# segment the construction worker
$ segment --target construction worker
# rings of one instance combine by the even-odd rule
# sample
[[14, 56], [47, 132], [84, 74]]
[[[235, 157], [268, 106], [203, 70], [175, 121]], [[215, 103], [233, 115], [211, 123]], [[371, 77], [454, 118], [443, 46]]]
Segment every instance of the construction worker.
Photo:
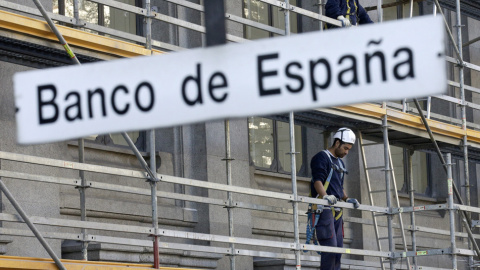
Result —
[[[373, 23], [369, 16], [365, 10], [360, 4], [358, 0], [328, 0], [325, 6], [325, 15], [328, 17], [342, 21], [341, 22], [344, 27], [356, 26], [360, 24], [364, 24]], [[335, 26], [329, 24], [325, 24], [327, 29], [336, 28]]]
[[[346, 156], [355, 143], [356, 137], [353, 131], [347, 128], [341, 128], [333, 135], [334, 141], [331, 147], [316, 154], [311, 161], [312, 178], [311, 183], [311, 196], [315, 198], [321, 198], [327, 200], [330, 206], [326, 206], [318, 205], [315, 213], [318, 215], [315, 227], [316, 236], [319, 244], [323, 246], [343, 247], [343, 226], [342, 209], [334, 207], [337, 202], [341, 200], [354, 204], [355, 209], [360, 206], [358, 200], [348, 197], [343, 188], [345, 174], [347, 174], [344, 163], [341, 159]], [[340, 270], [341, 264], [341, 254], [321, 252], [321, 270]]]

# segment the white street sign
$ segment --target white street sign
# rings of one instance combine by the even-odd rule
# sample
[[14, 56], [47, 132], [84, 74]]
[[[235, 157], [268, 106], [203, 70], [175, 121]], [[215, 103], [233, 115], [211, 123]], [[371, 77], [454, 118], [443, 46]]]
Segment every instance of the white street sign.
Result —
[[18, 73], [14, 78], [18, 140], [22, 144], [42, 143], [75, 138], [90, 135], [165, 127], [217, 119], [263, 115], [356, 103], [419, 97], [444, 93], [447, 86], [444, 53], [444, 30], [441, 18], [429, 16], [408, 20], [343, 29], [309, 33], [245, 43], [197, 49], [157, 56], [136, 58]]

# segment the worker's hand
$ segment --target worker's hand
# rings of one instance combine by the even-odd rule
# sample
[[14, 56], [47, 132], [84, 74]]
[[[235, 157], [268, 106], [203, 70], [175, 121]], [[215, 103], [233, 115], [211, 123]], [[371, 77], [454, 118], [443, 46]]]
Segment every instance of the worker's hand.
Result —
[[337, 198], [333, 195], [326, 195], [322, 197], [324, 198], [323, 199], [328, 201], [329, 205], [333, 205], [337, 203]]
[[343, 26], [344, 27], [348, 27], [352, 26], [350, 21], [347, 19], [342, 15], [338, 16], [337, 19], [341, 21]]
[[347, 203], [351, 203], [353, 204], [355, 209], [357, 209], [360, 205], [360, 204], [357, 199], [352, 198], [348, 198], [346, 201]]

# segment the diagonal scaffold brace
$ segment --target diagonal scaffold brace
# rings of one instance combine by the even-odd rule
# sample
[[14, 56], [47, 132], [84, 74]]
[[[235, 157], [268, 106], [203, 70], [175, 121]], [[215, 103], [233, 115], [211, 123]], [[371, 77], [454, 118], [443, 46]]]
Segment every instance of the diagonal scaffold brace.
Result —
[[[152, 204], [155, 204], [152, 212], [153, 212], [155, 216], [153, 218], [154, 224], [157, 219], [155, 218], [157, 212], [156, 207], [156, 196], [154, 190], [156, 191], [156, 184], [159, 180], [156, 175], [148, 165], [126, 132], [122, 132], [121, 134], [129, 146], [136, 156], [139, 161], [142, 168], [146, 171], [148, 175], [148, 179], [153, 183], [152, 188]], [[46, 11], [42, 5], [38, 0], [33, 0], [40, 12], [52, 31], [54, 33], [61, 44], [76, 66], [81, 64], [75, 54], [71, 49], [66, 41], [53, 22], [48, 15]], [[155, 231], [154, 240], [154, 268], [157, 269], [159, 268], [158, 240], [157, 235], [158, 223], [154, 226]], [[56, 264], [61, 270], [65, 269], [59, 260], [54, 258], [55, 262], [59, 261], [60, 265]], [[79, 139], [79, 148], [83, 143], [83, 139]], [[151, 133], [154, 137], [154, 133], [152, 129]], [[153, 154], [152, 160], [155, 163]]]
[[[447, 164], [435, 139], [428, 123], [424, 115], [419, 103], [417, 99], [414, 99], [415, 105], [421, 118], [424, 125], [434, 146], [438, 156], [444, 168], [446, 173], [448, 173], [447, 168]], [[476, 242], [472, 232], [469, 224], [473, 224], [465, 211], [460, 211], [462, 215], [461, 220], [473, 245], [476, 254], [478, 259], [480, 259], [480, 250]], [[454, 193], [457, 199], [460, 204], [464, 205], [463, 200], [456, 186], [455, 182], [452, 183]]]

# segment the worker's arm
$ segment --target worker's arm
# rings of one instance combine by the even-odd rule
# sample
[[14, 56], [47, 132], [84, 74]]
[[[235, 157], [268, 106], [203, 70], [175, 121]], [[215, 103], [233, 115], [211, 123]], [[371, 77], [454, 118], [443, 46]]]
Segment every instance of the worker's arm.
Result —
[[348, 195], [346, 193], [344, 189], [343, 191], [343, 195], [342, 200], [345, 201], [348, 199]]
[[327, 196], [327, 194], [323, 185], [321, 181], [315, 181], [314, 183], [314, 187], [316, 191], [319, 195], [318, 194], [318, 198], [323, 198], [326, 194]]
[[344, 14], [343, 14], [341, 9], [340, 8], [340, 0], [328, 0], [325, 6], [325, 15], [332, 18], [336, 19], [337, 17], [341, 15], [346, 15]]
[[366, 24], [373, 23], [365, 9], [359, 4], [358, 5], [358, 10], [357, 12], [359, 20], [358, 24]]

